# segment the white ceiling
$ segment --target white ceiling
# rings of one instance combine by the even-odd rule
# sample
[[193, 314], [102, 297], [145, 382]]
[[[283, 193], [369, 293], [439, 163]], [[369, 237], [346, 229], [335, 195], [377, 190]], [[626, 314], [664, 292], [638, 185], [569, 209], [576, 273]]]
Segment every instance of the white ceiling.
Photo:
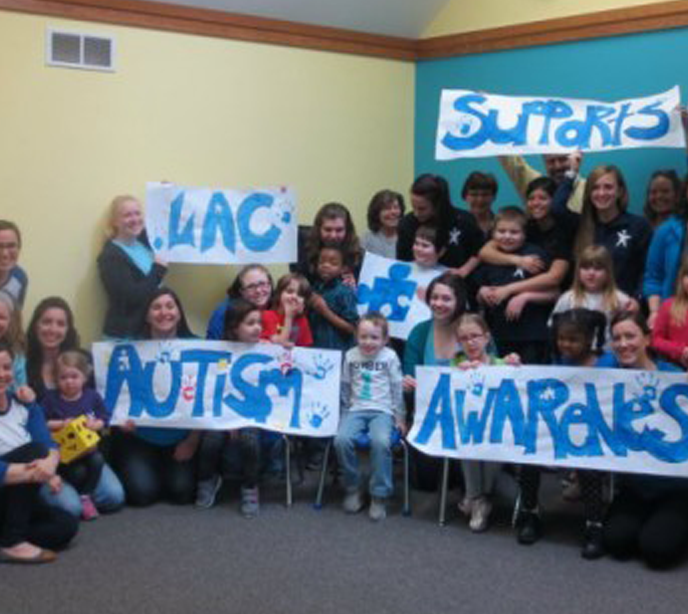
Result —
[[440, 9], [449, 0], [153, 0], [176, 4], [292, 21], [403, 37], [417, 38], [432, 20]]

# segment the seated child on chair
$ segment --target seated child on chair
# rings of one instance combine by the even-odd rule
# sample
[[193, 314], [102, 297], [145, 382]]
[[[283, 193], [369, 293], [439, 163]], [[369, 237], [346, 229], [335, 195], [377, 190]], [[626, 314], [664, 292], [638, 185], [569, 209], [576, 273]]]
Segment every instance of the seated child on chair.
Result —
[[371, 499], [369, 515], [372, 520], [383, 520], [386, 516], [386, 500], [392, 493], [392, 462], [391, 443], [392, 433], [395, 426], [404, 434], [406, 430], [402, 392], [402, 372], [400, 362], [393, 350], [386, 346], [389, 337], [387, 320], [381, 314], [368, 313], [359, 320], [356, 330], [357, 345], [346, 353], [342, 370], [342, 419], [334, 444], [343, 473], [346, 495], [343, 504], [344, 512], [357, 514], [363, 507], [356, 443], [361, 434], [367, 433], [370, 439], [371, 461], [370, 493]]

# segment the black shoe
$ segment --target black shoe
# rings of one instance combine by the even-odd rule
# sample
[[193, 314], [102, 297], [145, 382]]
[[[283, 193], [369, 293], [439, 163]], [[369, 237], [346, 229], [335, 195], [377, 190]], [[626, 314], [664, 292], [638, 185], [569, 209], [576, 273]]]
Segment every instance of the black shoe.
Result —
[[523, 511], [520, 515], [517, 525], [517, 540], [519, 544], [526, 545], [531, 545], [540, 539], [542, 533], [542, 529], [540, 517], [535, 512], [529, 511]]
[[603, 531], [601, 523], [587, 523], [586, 526], [584, 536], [584, 543], [581, 552], [581, 556], [588, 560], [593, 560], [601, 558], [605, 553], [603, 545]]

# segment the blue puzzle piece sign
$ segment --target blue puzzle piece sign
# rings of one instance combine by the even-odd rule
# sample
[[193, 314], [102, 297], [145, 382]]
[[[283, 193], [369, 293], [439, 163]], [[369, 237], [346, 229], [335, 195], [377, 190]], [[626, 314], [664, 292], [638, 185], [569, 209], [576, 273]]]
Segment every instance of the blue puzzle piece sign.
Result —
[[380, 312], [388, 319], [390, 326], [390, 334], [394, 337], [405, 338], [415, 324], [430, 317], [430, 312], [424, 301], [424, 291], [432, 279], [443, 272], [443, 267], [429, 268], [420, 267], [412, 263], [397, 261], [366, 253], [358, 284], [358, 308], [360, 315], [371, 311]]
[[386, 316], [389, 321], [399, 322], [405, 320], [410, 308], [410, 302], [414, 297], [418, 284], [408, 278], [412, 271], [411, 265], [406, 263], [396, 263], [390, 267], [386, 277], [375, 277], [372, 288], [363, 283], [359, 285], [358, 294], [359, 304], [367, 304], [368, 311], [377, 311]]

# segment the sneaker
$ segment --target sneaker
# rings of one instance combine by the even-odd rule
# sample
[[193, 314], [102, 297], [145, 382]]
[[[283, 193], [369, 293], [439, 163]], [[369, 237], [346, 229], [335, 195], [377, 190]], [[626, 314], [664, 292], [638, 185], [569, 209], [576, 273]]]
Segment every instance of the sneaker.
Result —
[[370, 519], [377, 522], [386, 519], [386, 500], [382, 498], [376, 497], [372, 497], [369, 510], [369, 515]]
[[474, 501], [474, 500], [466, 496], [457, 504], [459, 512], [468, 517], [471, 517]]
[[584, 543], [581, 552], [581, 556], [588, 560], [593, 560], [601, 558], [605, 553], [603, 545], [603, 527], [601, 523], [597, 522], [587, 522], [584, 534]]
[[538, 541], [542, 534], [541, 520], [538, 514], [533, 511], [522, 511], [517, 524], [517, 540], [519, 544], [526, 545], [531, 545]]
[[474, 532], [482, 532], [487, 529], [489, 522], [489, 517], [492, 510], [492, 503], [486, 497], [482, 496], [473, 502], [469, 525], [470, 530]]
[[99, 513], [92, 499], [89, 495], [82, 495], [80, 498], [82, 506], [82, 511], [81, 516], [83, 520], [87, 521], [94, 520], [99, 517]]
[[360, 491], [356, 490], [347, 493], [344, 499], [342, 507], [345, 513], [350, 514], [355, 514], [361, 511], [363, 507], [363, 503]]
[[216, 475], [205, 480], [199, 481], [197, 488], [196, 499], [195, 503], [196, 507], [207, 509], [211, 508], [215, 503], [217, 494], [222, 484], [222, 479], [220, 475]]
[[243, 516], [247, 518], [251, 518], [256, 517], [259, 513], [259, 491], [257, 487], [247, 488], [241, 487], [241, 496], [240, 511]]

